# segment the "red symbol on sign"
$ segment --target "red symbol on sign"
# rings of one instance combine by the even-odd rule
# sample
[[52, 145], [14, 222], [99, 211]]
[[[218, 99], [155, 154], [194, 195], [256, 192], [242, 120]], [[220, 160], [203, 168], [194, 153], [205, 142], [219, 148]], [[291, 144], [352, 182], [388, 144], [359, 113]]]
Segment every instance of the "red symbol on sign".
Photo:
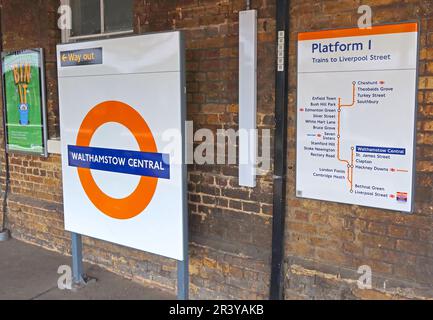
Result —
[[408, 193], [402, 192], [398, 192], [397, 195], [397, 201], [402, 202], [408, 202]]

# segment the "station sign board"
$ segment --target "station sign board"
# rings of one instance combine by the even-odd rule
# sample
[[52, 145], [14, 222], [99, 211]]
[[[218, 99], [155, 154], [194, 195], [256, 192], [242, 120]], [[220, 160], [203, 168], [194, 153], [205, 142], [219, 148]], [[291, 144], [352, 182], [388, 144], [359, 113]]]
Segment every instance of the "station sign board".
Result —
[[416, 113], [417, 97], [418, 23], [402, 23], [398, 24], [376, 26], [369, 29], [343, 29], [298, 33], [297, 151], [297, 197], [360, 205], [412, 213], [414, 194]]
[[[65, 225], [65, 230], [183, 261], [185, 254], [186, 206], [186, 170], [184, 162], [184, 145], [181, 138], [184, 134], [185, 112], [185, 99], [183, 62], [184, 52], [181, 32], [169, 32], [105, 40], [59, 45], [57, 49], [59, 85]], [[174, 142], [167, 138], [167, 132], [177, 132], [180, 138], [176, 148], [170, 148]]]

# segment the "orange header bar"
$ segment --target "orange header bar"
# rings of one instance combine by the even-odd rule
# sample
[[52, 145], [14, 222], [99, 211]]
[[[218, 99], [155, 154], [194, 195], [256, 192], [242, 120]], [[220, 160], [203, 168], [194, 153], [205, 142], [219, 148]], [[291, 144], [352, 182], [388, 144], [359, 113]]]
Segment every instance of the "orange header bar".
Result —
[[370, 29], [359, 29], [359, 28], [341, 29], [330, 30], [322, 31], [304, 32], [298, 34], [298, 41], [313, 40], [334, 38], [364, 36], [386, 34], [402, 33], [411, 32], [418, 32], [418, 25], [415, 21], [414, 23], [406, 23], [389, 25], [385, 25], [375, 26]]

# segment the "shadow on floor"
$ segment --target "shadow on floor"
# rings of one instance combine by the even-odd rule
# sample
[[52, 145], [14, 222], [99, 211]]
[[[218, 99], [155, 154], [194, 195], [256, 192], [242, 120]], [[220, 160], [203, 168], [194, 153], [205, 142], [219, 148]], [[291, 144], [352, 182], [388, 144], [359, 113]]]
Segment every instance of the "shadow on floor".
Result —
[[34, 299], [43, 300], [175, 300], [175, 296], [158, 289], [145, 287], [95, 266], [88, 264], [83, 265], [87, 274], [99, 280], [76, 292], [58, 289], [57, 281], [60, 276], [57, 272], [59, 265], [71, 265], [71, 258], [45, 250], [41, 248], [14, 240], [0, 243], [0, 300], [30, 300]]

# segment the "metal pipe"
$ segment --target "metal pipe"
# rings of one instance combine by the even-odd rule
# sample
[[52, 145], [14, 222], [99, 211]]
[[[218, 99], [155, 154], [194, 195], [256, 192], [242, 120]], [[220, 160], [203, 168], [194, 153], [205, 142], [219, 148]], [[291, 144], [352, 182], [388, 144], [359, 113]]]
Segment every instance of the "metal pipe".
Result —
[[73, 280], [73, 284], [76, 285], [82, 285], [86, 283], [84, 279], [83, 271], [82, 244], [82, 237], [81, 235], [76, 233], [72, 233], [71, 235], [72, 251], [72, 264]]
[[246, 10], [250, 10], [251, 8], [251, 0], [246, 0]]
[[[272, 243], [272, 256], [271, 273], [270, 296], [270, 300], [278, 300], [283, 299], [284, 280], [283, 276], [284, 262], [284, 245], [286, 193], [287, 155], [287, 126], [288, 88], [288, 64], [289, 16], [290, 0], [277, 0], [276, 13], [277, 35], [277, 48], [284, 49], [284, 62], [277, 59], [276, 76], [275, 101], [275, 118], [274, 157], [273, 205], [273, 220]], [[284, 38], [284, 47], [281, 48], [282, 42]]]
[[[2, 216], [2, 222], [0, 231], [2, 239], [6, 241], [9, 236], [9, 231], [5, 230], [6, 224], [7, 206], [7, 202], [9, 190], [10, 181], [9, 160], [9, 156], [7, 150], [7, 140], [6, 133], [7, 135], [5, 120], [5, 92], [4, 89], [2, 93], [3, 103], [2, 113], [3, 115], [3, 129], [4, 151], [5, 178], [5, 188], [3, 193]], [[0, 52], [4, 51], [3, 50], [3, 26], [2, 22], [3, 6], [3, 0], [0, 3]], [[0, 74], [3, 82], [3, 65], [4, 64], [0, 63]]]

